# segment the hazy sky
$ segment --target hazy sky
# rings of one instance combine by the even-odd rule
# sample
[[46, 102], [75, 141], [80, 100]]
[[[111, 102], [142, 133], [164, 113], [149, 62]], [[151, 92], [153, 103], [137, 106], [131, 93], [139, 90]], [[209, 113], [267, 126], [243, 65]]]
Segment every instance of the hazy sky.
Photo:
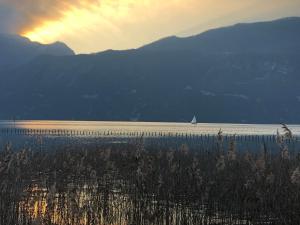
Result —
[[172, 35], [186, 36], [198, 33], [211, 28], [242, 22], [259, 21], [291, 16], [300, 16], [300, 0], [0, 0], [0, 32], [18, 33], [27, 37], [34, 41], [49, 43], [56, 41], [63, 41], [78, 53], [87, 53], [101, 51], [107, 49], [122, 49], [135, 48], [164, 37]]

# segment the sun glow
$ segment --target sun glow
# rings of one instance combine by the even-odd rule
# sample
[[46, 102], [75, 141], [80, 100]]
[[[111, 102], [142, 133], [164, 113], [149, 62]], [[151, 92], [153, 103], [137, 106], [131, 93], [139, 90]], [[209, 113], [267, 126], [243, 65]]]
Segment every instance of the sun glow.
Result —
[[80, 32], [85, 32], [90, 31], [94, 28], [103, 29], [103, 30], [108, 29], [116, 33], [121, 32], [117, 25], [115, 25], [114, 21], [119, 20], [128, 15], [129, 11], [133, 5], [135, 1], [133, 0], [108, 1], [102, 1], [99, 4], [89, 5], [89, 7], [79, 8], [74, 7], [70, 10], [63, 12], [63, 16], [57, 20], [44, 21], [37, 26], [30, 29], [31, 30], [23, 31], [21, 35], [26, 37], [33, 41], [37, 41], [43, 43], [50, 43], [54, 41], [59, 39], [62, 35], [71, 35], [75, 33], [80, 34]]
[[137, 48], [143, 45], [171, 35], [186, 36], [197, 34], [208, 29], [224, 26], [231, 25], [237, 22], [253, 22], [253, 18], [257, 21], [269, 20], [289, 15], [287, 14], [282, 15], [281, 11], [290, 12], [291, 16], [295, 14], [294, 11], [299, 9], [300, 0], [289, 0], [288, 2], [280, 0], [272, 0], [272, 6], [265, 1], [253, 0], [244, 1], [230, 0], [223, 1], [215, 0], [102, 0], [23, 0], [25, 4], [19, 4], [19, 0], [0, 0], [5, 1], [7, 5], [13, 5], [17, 13], [22, 19], [15, 25], [16, 32], [32, 40], [46, 44], [57, 41], [61, 41], [65, 43], [78, 53], [90, 53], [110, 49], [122, 49]]

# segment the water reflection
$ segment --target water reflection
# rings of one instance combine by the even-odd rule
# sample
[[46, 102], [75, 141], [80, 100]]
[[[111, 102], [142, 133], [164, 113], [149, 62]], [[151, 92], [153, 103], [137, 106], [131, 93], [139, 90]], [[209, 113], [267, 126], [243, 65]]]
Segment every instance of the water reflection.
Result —
[[25, 196], [19, 204], [19, 223], [22, 224], [26, 221], [35, 224], [53, 224], [66, 225], [70, 224], [85, 225], [95, 224], [96, 225], [121, 225], [144, 224], [152, 225], [163, 224], [176, 224], [180, 225], [185, 224], [221, 224], [226, 225], [233, 224], [249, 224], [249, 220], [237, 218], [232, 215], [227, 215], [221, 212], [216, 212], [210, 213], [206, 205], [198, 206], [194, 206], [191, 204], [177, 204], [167, 201], [159, 201], [156, 196], [145, 196], [129, 195], [124, 193], [119, 190], [103, 190], [99, 192], [99, 187], [93, 185], [91, 186], [86, 184], [80, 187], [70, 184], [64, 192], [60, 192], [53, 186], [49, 189], [40, 187], [35, 185], [25, 191]]
[[[98, 186], [98, 184], [85, 184], [82, 186], [74, 185], [73, 183], [69, 183], [64, 190], [57, 190], [54, 184], [49, 189], [34, 185], [24, 191], [25, 195], [21, 202], [19, 204], [19, 221], [24, 223], [24, 218], [28, 221], [36, 222], [39, 224], [61, 224], [59, 225], [72, 224], [84, 225], [95, 224], [99, 225], [106, 224], [112, 225], [114, 224], [122, 225], [133, 224], [129, 221], [134, 221], [134, 215], [137, 209], [136, 206], [137, 202], [133, 200], [130, 196], [116, 189], [112, 190]], [[147, 206], [147, 210], [149, 215], [151, 214], [151, 206]]]
[[[200, 123], [196, 126], [186, 123], [167, 123], [145, 122], [102, 122], [92, 121], [93, 122], [68, 121], [0, 121], [0, 129], [10, 128], [34, 130], [57, 131], [72, 131], [76, 132], [80, 131], [84, 132], [99, 133], [109, 132], [121, 134], [126, 133], [144, 133], [144, 136], [148, 134], [152, 136], [159, 133], [168, 135], [185, 134], [217, 134], [220, 129], [222, 130], [224, 134], [251, 135], [275, 135], [277, 130], [281, 131], [281, 125], [245, 124], [228, 124]], [[300, 125], [289, 125], [289, 127], [295, 135], [300, 135]]]

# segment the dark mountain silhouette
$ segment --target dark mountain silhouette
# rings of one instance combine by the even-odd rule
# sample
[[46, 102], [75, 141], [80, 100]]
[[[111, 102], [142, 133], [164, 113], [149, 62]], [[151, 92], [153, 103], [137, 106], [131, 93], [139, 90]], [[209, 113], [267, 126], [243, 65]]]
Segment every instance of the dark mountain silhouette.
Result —
[[74, 52], [67, 46], [64, 43], [58, 42], [52, 44], [44, 45], [36, 42], [32, 42], [28, 39], [17, 35], [7, 34], [0, 34], [0, 67], [8, 67], [17, 66], [28, 62], [38, 56], [43, 55], [52, 55], [56, 56], [67, 55], [74, 55]]
[[121, 51], [110, 51], [89, 55], [65, 56], [40, 56], [21, 66], [0, 74], [0, 102], [1, 106], [0, 115], [1, 119], [16, 117], [22, 119], [70, 119], [93, 120], [133, 120], [156, 121], [189, 121], [195, 113], [200, 122], [227, 122], [260, 123], [300, 123], [300, 61], [299, 42], [300, 18], [289, 18], [270, 22], [247, 24], [241, 24], [226, 28], [217, 29], [189, 38], [168, 38], [135, 50]]
[[205, 53], [281, 53], [292, 53], [300, 50], [300, 42], [298, 41], [300, 36], [300, 19], [297, 17], [292, 17], [269, 22], [263, 22], [247, 24], [237, 24], [233, 26], [210, 30], [201, 34], [186, 38], [172, 37], [166, 38], [143, 47], [141, 49], [159, 51], [166, 50], [170, 50], [174, 51], [185, 50], [195, 51]]

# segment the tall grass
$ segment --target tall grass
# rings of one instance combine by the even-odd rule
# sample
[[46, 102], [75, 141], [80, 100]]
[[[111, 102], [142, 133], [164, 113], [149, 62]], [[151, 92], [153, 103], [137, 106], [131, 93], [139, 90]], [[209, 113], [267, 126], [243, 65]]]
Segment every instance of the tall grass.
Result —
[[221, 130], [216, 138], [217, 145], [195, 149], [191, 149], [185, 144], [170, 149], [165, 146], [159, 147], [145, 147], [142, 138], [131, 144], [115, 144], [82, 148], [76, 146], [58, 149], [52, 152], [40, 151], [32, 151], [28, 149], [13, 151], [11, 145], [7, 145], [0, 153], [0, 224], [99, 224], [154, 225], [227, 224], [300, 224], [300, 155], [294, 150], [288, 149], [285, 140], [294, 137], [288, 132], [283, 135], [278, 134], [277, 138], [278, 148], [269, 150], [262, 141], [261, 148], [247, 151], [238, 151], [234, 135], [226, 145]]

